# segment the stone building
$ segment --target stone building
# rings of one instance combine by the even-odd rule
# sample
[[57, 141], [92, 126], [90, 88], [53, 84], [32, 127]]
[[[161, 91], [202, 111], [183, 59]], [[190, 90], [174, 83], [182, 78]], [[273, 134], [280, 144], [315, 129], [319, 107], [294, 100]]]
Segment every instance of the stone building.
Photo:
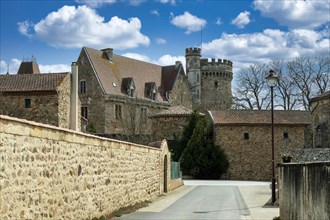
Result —
[[0, 114], [16, 117], [61, 127], [65, 128], [69, 128], [70, 124], [70, 105], [71, 85], [70, 72], [60, 73], [55, 73], [41, 74], [37, 64], [35, 61], [29, 61], [27, 62], [22, 62], [19, 68], [18, 73], [14, 75], [12, 74], [0, 75]]
[[[270, 180], [272, 175], [272, 168], [271, 157], [272, 153], [271, 134], [271, 111], [237, 110], [226, 110], [222, 111], [209, 111], [208, 114], [214, 125], [215, 143], [224, 149], [228, 157], [230, 164], [228, 176], [230, 179], [253, 180]], [[302, 111], [274, 111], [275, 145], [275, 159], [276, 163], [281, 162], [281, 153], [291, 148], [303, 147], [304, 143], [304, 130], [310, 123], [310, 112]]]
[[[99, 50], [83, 47], [77, 61], [79, 68], [79, 95], [82, 105], [81, 110], [82, 116], [88, 120], [89, 127], [93, 127], [98, 134], [127, 140], [136, 142], [147, 143], [152, 132], [152, 124], [148, 116], [153, 115], [174, 105], [182, 105], [191, 108], [192, 104], [188, 81], [185, 75], [181, 62], [178, 62], [174, 65], [165, 67], [145, 62], [114, 54], [111, 48]], [[139, 138], [143, 140], [135, 140], [134, 137]]]
[[323, 148], [330, 148], [330, 91], [327, 91], [315, 97], [310, 100], [310, 105], [312, 117], [311, 130], [312, 137], [311, 138], [311, 142], [309, 146], [312, 145], [311, 147], [316, 148], [320, 147]]
[[201, 58], [201, 48], [187, 48], [185, 58], [186, 56], [186, 70], [190, 85], [190, 87], [193, 99], [193, 109], [199, 109], [203, 111], [210, 110], [221, 110], [230, 109], [232, 102], [232, 97], [231, 84], [233, 77], [233, 64], [230, 60], [213, 59], [209, 62], [207, 58]]
[[[171, 143], [176, 137], [179, 141], [181, 138], [185, 128], [188, 124], [191, 116], [193, 112], [194, 111], [183, 106], [173, 106], [166, 110], [164, 110], [150, 117], [152, 122], [153, 131], [153, 135], [156, 140], [161, 140], [165, 139], [169, 141]], [[200, 116], [203, 117], [206, 115], [200, 112]]]

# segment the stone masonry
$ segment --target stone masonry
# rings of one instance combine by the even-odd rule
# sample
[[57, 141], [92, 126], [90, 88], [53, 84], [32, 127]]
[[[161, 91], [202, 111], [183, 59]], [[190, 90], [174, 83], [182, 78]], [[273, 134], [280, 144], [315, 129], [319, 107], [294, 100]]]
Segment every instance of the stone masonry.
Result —
[[[116, 209], [154, 198], [163, 193], [164, 187], [170, 188], [169, 173], [170, 167], [167, 168], [166, 181], [164, 181], [164, 165], [170, 163], [170, 155], [165, 141], [158, 148], [107, 139], [65, 129], [0, 115], [0, 219], [89, 219], [110, 213]], [[163, 159], [168, 158], [165, 164]]]
[[[252, 180], [270, 180], [272, 175], [271, 168], [271, 126], [217, 126], [215, 129], [216, 138], [215, 143], [219, 145], [226, 153], [230, 162], [229, 175], [229, 179]], [[291, 148], [303, 147], [304, 142], [304, 138], [300, 138], [304, 136], [304, 126], [275, 126], [275, 163], [281, 163], [281, 154]], [[248, 140], [244, 140], [243, 135], [245, 133], [249, 133], [250, 139]], [[283, 139], [283, 133], [289, 132], [289, 139]]]

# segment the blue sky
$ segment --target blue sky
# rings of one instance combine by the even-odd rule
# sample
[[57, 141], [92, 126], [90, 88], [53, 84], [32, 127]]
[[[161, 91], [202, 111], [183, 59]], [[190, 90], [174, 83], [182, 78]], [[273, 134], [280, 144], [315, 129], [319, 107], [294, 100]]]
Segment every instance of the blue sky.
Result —
[[98, 49], [109, 48], [114, 48], [114, 53], [162, 65], [173, 65], [177, 59], [184, 63], [185, 47], [202, 47], [202, 55], [206, 58], [219, 58], [231, 60], [234, 64], [234, 72], [250, 64], [265, 63], [271, 60], [289, 60], [299, 56], [319, 56], [330, 55], [330, 4], [328, 0], [227, 0], [198, 0], [194, 1], [172, 0], [78, 0], [74, 1], [54, 0], [0, 0], [1, 4], [0, 12], [0, 44], [1, 74], [6, 73], [9, 65], [9, 73], [16, 73], [20, 63], [24, 59], [29, 59], [34, 55], [42, 72], [54, 72], [69, 71], [71, 62], [76, 61], [82, 47], [86, 46]]

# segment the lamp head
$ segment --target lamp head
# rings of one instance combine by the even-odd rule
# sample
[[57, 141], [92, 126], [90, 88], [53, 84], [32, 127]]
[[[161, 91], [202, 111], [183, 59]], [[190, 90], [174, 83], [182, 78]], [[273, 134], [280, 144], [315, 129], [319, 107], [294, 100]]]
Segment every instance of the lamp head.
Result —
[[276, 82], [278, 77], [275, 75], [273, 70], [271, 70], [270, 69], [269, 74], [266, 78], [267, 79], [269, 84], [271, 87], [275, 86]]

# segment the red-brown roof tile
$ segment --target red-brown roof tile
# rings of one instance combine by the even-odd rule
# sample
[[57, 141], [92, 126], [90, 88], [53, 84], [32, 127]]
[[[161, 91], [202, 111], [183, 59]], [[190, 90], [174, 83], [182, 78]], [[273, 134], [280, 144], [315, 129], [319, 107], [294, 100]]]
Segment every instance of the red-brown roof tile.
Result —
[[[249, 124], [262, 125], [271, 124], [271, 111], [265, 110], [258, 111], [256, 110], [225, 110], [221, 111], [208, 111], [215, 125], [242, 125]], [[283, 125], [307, 125], [311, 123], [311, 116], [310, 112], [306, 111], [288, 111], [274, 110], [274, 124]]]
[[[111, 62], [108, 60], [106, 54], [102, 51], [90, 48], [84, 47], [83, 49], [86, 53], [89, 58], [103, 89], [106, 94], [123, 95], [121, 89], [122, 79], [125, 78], [132, 77], [136, 88], [135, 94], [137, 98], [148, 99], [144, 95], [146, 82], [155, 82], [158, 89], [158, 91], [162, 91], [161, 84], [162, 67], [158, 65], [141, 61], [118, 55], [114, 54], [112, 55], [113, 61]], [[165, 101], [165, 97], [158, 92], [157, 95], [157, 100], [162, 102]]]
[[[151, 118], [162, 117], [189, 117], [193, 112], [194, 111], [183, 106], [179, 105], [180, 106], [174, 106], [169, 108], [169, 109], [161, 111], [161, 112], [154, 114], [156, 115], [151, 116]], [[205, 116], [206, 115], [202, 113], [198, 114], [201, 116]]]
[[18, 74], [40, 74], [40, 71], [37, 63], [32, 61], [28, 61], [30, 62], [21, 62], [19, 69], [17, 73]]
[[68, 75], [68, 73], [51, 73], [47, 74], [31, 74], [9, 75], [0, 75], [0, 92], [25, 92], [30, 91], [28, 92], [37, 91], [56, 91], [56, 89], [60, 84], [64, 78], [64, 77]]

